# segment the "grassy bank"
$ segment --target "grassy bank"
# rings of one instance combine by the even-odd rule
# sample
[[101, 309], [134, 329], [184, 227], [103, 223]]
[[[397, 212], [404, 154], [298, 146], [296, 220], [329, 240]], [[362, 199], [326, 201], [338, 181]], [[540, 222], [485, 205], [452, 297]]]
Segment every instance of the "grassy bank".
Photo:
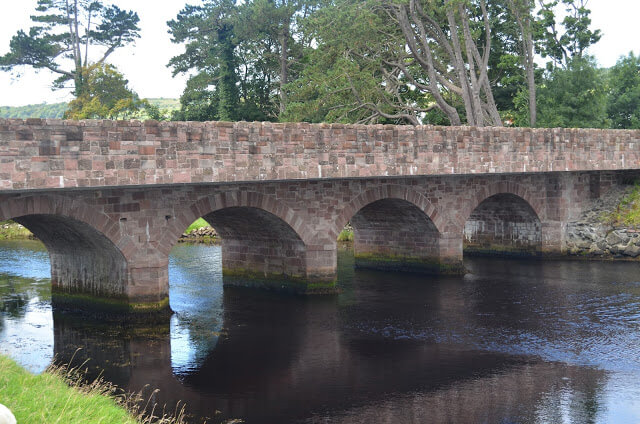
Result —
[[192, 232], [201, 228], [208, 227], [210, 226], [209, 223], [202, 218], [199, 218], [195, 221], [186, 229], [185, 234], [188, 234]]
[[13, 221], [8, 220], [0, 222], [0, 240], [9, 240], [30, 239], [34, 238], [33, 234], [25, 227]]
[[602, 216], [602, 220], [607, 224], [617, 227], [640, 228], [640, 183], [636, 182], [630, 192], [621, 199], [615, 210]]
[[38, 423], [98, 423], [105, 424], [174, 423], [178, 424], [183, 422], [181, 412], [178, 418], [170, 418], [144, 417], [140, 405], [139, 397], [121, 394], [116, 387], [105, 381], [97, 380], [91, 383], [83, 382], [79, 373], [75, 370], [64, 367], [51, 367], [40, 375], [31, 374], [6, 356], [0, 355], [0, 402], [11, 410], [20, 424]]
[[106, 395], [106, 389], [88, 386], [87, 388], [70, 387], [60, 373], [55, 371], [47, 371], [39, 375], [33, 375], [8, 358], [0, 355], [0, 401], [12, 411], [20, 424], [33, 423], [129, 423], [133, 424], [138, 423], [125, 409], [119, 406], [114, 398]]

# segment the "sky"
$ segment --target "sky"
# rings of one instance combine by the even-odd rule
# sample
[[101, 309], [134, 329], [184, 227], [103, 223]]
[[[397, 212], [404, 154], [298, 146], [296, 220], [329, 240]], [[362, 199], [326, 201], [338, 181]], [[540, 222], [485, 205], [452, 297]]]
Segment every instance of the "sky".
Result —
[[[135, 44], [121, 48], [111, 55], [108, 61], [116, 66], [129, 80], [129, 86], [143, 98], [179, 98], [187, 81], [185, 76], [172, 77], [170, 68], [165, 67], [171, 58], [183, 52], [183, 46], [171, 43], [166, 22], [176, 17], [178, 13], [187, 3], [198, 4], [202, 0], [192, 0], [188, 2], [181, 0], [111, 0], [123, 9], [136, 11], [140, 18], [141, 37]], [[601, 41], [591, 48], [590, 53], [594, 55], [601, 66], [608, 67], [614, 65], [617, 59], [631, 51], [640, 54], [640, 26], [637, 21], [640, 14], [640, 0], [590, 0], [588, 6], [592, 11], [593, 28], [599, 28], [604, 33]], [[20, 69], [20, 78], [7, 72], [0, 72], [0, 106], [15, 106], [38, 103], [55, 103], [72, 99], [69, 90], [51, 91], [51, 85], [56, 76], [47, 71], [36, 72], [28, 68]], [[28, 30], [31, 24], [29, 17], [35, 8], [36, 0], [0, 0], [0, 56], [8, 52], [10, 39], [20, 29]]]

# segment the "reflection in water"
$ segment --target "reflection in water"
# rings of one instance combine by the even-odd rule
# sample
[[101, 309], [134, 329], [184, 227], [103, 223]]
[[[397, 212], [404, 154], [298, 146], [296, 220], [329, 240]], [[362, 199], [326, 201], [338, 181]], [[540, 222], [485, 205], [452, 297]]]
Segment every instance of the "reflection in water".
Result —
[[[5, 305], [0, 312], [0, 349], [25, 363], [33, 361], [34, 342], [55, 347], [55, 353], [63, 363], [73, 357], [76, 364], [89, 357], [91, 369], [128, 390], [159, 388], [153, 399], [172, 408], [177, 400], [184, 400], [195, 417], [209, 417], [213, 423], [239, 417], [250, 423], [295, 422], [322, 423], [410, 423], [414, 422], [455, 423], [613, 423], [637, 422], [640, 418], [640, 289], [636, 264], [552, 262], [476, 259], [465, 264], [473, 271], [463, 278], [441, 278], [352, 270], [353, 257], [347, 252], [340, 252], [340, 280], [344, 293], [337, 297], [300, 298], [244, 289], [222, 289], [219, 248], [207, 246], [177, 246], [170, 261], [171, 305], [176, 314], [163, 325], [153, 327], [108, 325], [57, 314], [37, 330], [45, 336], [31, 336], [25, 344], [14, 338], [38, 321], [30, 312], [50, 317], [48, 280], [42, 280], [38, 270], [46, 269], [46, 256], [38, 251], [17, 252], [18, 247], [0, 245], [0, 257], [10, 259], [24, 254], [36, 265], [32, 274], [18, 263], [0, 268], [0, 305]], [[39, 355], [36, 369], [42, 369], [51, 359], [51, 353]]]

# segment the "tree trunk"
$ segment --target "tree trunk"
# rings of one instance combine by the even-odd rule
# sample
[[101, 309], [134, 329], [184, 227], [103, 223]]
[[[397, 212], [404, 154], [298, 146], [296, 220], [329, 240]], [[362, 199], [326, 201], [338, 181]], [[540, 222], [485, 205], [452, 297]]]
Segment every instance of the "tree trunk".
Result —
[[537, 113], [536, 88], [535, 80], [534, 67], [533, 44], [532, 36], [530, 31], [528, 31], [527, 44], [527, 48], [528, 52], [527, 57], [527, 77], [529, 96], [529, 103], [530, 125], [532, 127], [536, 127]]
[[517, 0], [509, 0], [508, 4], [513, 13], [521, 33], [522, 39], [522, 62], [525, 69], [529, 98], [529, 124], [532, 128], [536, 126], [537, 114], [536, 89], [535, 81], [534, 46], [531, 25], [531, 11], [533, 6], [528, 0], [524, 0], [522, 4], [518, 3]]
[[279, 95], [280, 99], [279, 111], [281, 116], [285, 112], [287, 100], [285, 87], [288, 82], [288, 62], [289, 50], [288, 45], [290, 34], [290, 27], [291, 17], [287, 16], [286, 20], [283, 23], [280, 42], [281, 46], [280, 59], [280, 91]]
[[464, 60], [462, 56], [461, 45], [458, 35], [458, 29], [453, 10], [449, 9], [446, 14], [448, 19], [451, 35], [451, 39], [454, 51], [454, 57], [451, 58], [453, 63], [452, 64], [457, 73], [462, 90], [463, 101], [468, 125], [475, 126], [479, 125], [473, 105], [471, 88], [468, 80], [466, 68]]

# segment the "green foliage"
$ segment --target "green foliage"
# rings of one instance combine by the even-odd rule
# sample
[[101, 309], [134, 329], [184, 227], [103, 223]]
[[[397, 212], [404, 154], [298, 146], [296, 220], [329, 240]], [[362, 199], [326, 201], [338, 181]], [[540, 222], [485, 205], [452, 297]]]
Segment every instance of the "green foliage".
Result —
[[69, 103], [69, 108], [64, 115], [66, 119], [119, 119], [130, 118], [148, 105], [144, 100], [140, 100], [136, 94], [127, 87], [128, 82], [116, 68], [107, 64], [96, 64], [82, 69], [82, 73], [85, 87], [82, 93], [75, 99]]
[[336, 0], [327, 2], [304, 22], [304, 31], [308, 37], [314, 39], [317, 45], [308, 47], [304, 59], [304, 67], [299, 78], [287, 86], [288, 106], [281, 120], [288, 121], [363, 123], [408, 123], [402, 118], [396, 117], [388, 118], [383, 115], [395, 115], [402, 110], [402, 104], [417, 103], [426, 107], [433, 101], [403, 82], [399, 93], [400, 101], [389, 91], [384, 88], [385, 78], [389, 78], [388, 83], [392, 83], [391, 76], [384, 73], [384, 62], [393, 60], [403, 53], [404, 40], [398, 28], [393, 27], [382, 10], [374, 8], [375, 1]]
[[609, 70], [608, 77], [609, 93], [607, 105], [607, 112], [613, 128], [627, 129], [640, 128], [640, 57], [636, 56], [631, 52], [628, 56], [620, 58], [616, 64]]
[[604, 222], [613, 226], [619, 226], [631, 228], [640, 228], [640, 183], [636, 182], [632, 190], [620, 201], [615, 210], [602, 216]]
[[354, 239], [354, 234], [353, 230], [348, 229], [344, 228], [338, 236], [337, 241], [340, 242], [352, 242]]
[[0, 240], [6, 240], [27, 239], [34, 238], [33, 234], [28, 229], [21, 225], [13, 221], [9, 220], [0, 222]]
[[280, 89], [281, 84], [296, 75], [298, 67], [296, 59], [301, 53], [301, 37], [295, 37], [293, 33], [298, 27], [295, 22], [302, 9], [310, 6], [314, 2], [309, 0], [255, 0], [240, 2], [229, 0], [211, 0], [200, 6], [187, 6], [168, 24], [175, 43], [186, 43], [185, 52], [171, 59], [169, 64], [176, 73], [192, 73], [181, 99], [181, 109], [174, 114], [174, 119], [203, 120], [276, 120], [285, 102]]
[[[590, 10], [586, 6], [589, 0], [557, 0], [545, 1], [540, 1], [541, 7], [538, 13], [539, 20], [536, 26], [536, 37], [538, 41], [538, 52], [545, 58], [552, 59], [548, 64], [549, 71], [557, 66], [567, 67], [573, 58], [582, 58], [587, 48], [598, 41], [602, 35], [600, 30], [591, 30]], [[560, 4], [564, 5], [565, 15], [562, 21], [558, 22], [553, 9]]]
[[592, 58], [573, 58], [568, 64], [566, 69], [556, 68], [551, 72], [549, 77], [539, 89], [538, 94], [538, 105], [539, 113], [538, 126], [543, 127], [586, 128], [606, 128], [610, 125], [606, 111], [606, 86], [603, 72], [597, 68]]
[[38, 0], [35, 12], [31, 17], [33, 25], [28, 32], [21, 30], [10, 40], [10, 51], [0, 58], [0, 70], [10, 71], [23, 66], [30, 66], [36, 69], [46, 69], [60, 76], [55, 82], [55, 87], [60, 88], [68, 82], [73, 82], [74, 94], [80, 96], [84, 89], [83, 67], [87, 67], [89, 50], [93, 46], [99, 46], [104, 50], [98, 63], [103, 63], [110, 54], [117, 49], [132, 42], [139, 37], [138, 18], [137, 13], [122, 10], [116, 6], [105, 6], [102, 1], [94, 1]]

